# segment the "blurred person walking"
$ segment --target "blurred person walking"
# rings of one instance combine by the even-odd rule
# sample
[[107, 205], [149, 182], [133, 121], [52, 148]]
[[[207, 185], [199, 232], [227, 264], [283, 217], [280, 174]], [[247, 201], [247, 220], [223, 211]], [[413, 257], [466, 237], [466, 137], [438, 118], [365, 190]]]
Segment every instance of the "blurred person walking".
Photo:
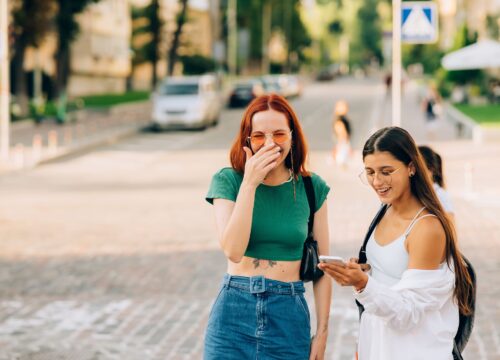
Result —
[[440, 115], [441, 111], [441, 100], [439, 95], [435, 86], [431, 85], [428, 89], [422, 103], [423, 108], [427, 121], [432, 121], [436, 119]]
[[437, 89], [434, 84], [430, 84], [425, 91], [422, 102], [422, 107], [424, 114], [426, 122], [426, 127], [427, 135], [428, 139], [435, 139], [438, 133], [439, 128], [439, 124], [438, 120], [442, 113], [442, 101]]
[[334, 146], [332, 152], [333, 158], [336, 163], [343, 168], [347, 167], [348, 160], [352, 154], [351, 141], [351, 125], [347, 115], [349, 108], [347, 102], [343, 100], [341, 100], [336, 103], [334, 111], [334, 118], [332, 126], [333, 128], [333, 136]]
[[451, 219], [454, 219], [454, 207], [450, 197], [448, 193], [445, 189], [445, 185], [443, 173], [442, 159], [441, 156], [428, 146], [419, 146], [418, 148], [425, 162], [428, 172], [429, 176], [433, 182], [433, 187], [444, 209]]
[[[452, 360], [456, 354], [456, 335], [459, 328], [459, 315], [471, 315], [473, 311], [474, 285], [459, 251], [453, 224], [447, 216], [434, 190], [422, 158], [413, 139], [407, 131], [398, 127], [387, 127], [377, 131], [365, 143], [363, 153], [364, 171], [359, 175], [363, 182], [373, 188], [383, 205], [371, 225], [359, 254], [359, 259], [352, 259], [344, 265], [320, 264], [320, 268], [343, 286], [353, 286], [360, 310], [361, 317], [358, 350], [360, 360], [419, 360], [423, 359]], [[363, 272], [360, 264], [368, 262], [372, 272]]]
[[306, 170], [307, 144], [300, 124], [295, 113], [287, 101], [279, 95], [272, 94], [258, 97], [252, 101], [244, 113], [239, 132], [230, 151], [231, 167], [223, 168], [214, 175], [206, 198], [214, 207], [216, 222], [220, 245], [227, 259], [227, 272], [210, 314], [205, 336], [204, 360], [236, 359], [323, 359], [328, 335], [328, 324], [331, 296], [331, 283], [327, 277], [323, 277], [313, 283], [317, 320], [316, 333], [311, 342], [310, 316], [304, 293], [305, 289], [299, 275], [304, 242], [307, 236], [310, 209], [304, 183], [311, 180], [316, 202], [313, 231], [321, 254], [329, 254], [329, 235], [326, 199], [330, 189], [321, 177]]

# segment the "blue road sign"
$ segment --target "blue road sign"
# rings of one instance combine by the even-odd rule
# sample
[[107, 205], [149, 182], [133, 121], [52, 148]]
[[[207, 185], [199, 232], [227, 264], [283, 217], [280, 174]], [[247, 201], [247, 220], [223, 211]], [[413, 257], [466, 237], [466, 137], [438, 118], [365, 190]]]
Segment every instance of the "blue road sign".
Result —
[[421, 2], [402, 2], [402, 13], [401, 36], [402, 43], [435, 43], [438, 39], [438, 13], [436, 3], [431, 1], [423, 1]]

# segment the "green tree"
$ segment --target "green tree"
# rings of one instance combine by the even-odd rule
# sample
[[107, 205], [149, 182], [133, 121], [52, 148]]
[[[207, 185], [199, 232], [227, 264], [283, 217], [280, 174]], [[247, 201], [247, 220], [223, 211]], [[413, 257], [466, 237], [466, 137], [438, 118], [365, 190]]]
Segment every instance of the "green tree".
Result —
[[[253, 1], [239, 1], [237, 7], [237, 23], [239, 29], [248, 29], [250, 36], [249, 62], [254, 65], [259, 64], [262, 58], [262, 44], [263, 38], [262, 34], [263, 28], [262, 17], [264, 9], [264, 1], [271, 3], [271, 30], [276, 31], [281, 31], [286, 41], [289, 55], [285, 66], [289, 71], [291, 67], [290, 60], [290, 53], [297, 53], [298, 59], [303, 60], [305, 57], [303, 53], [304, 48], [311, 44], [311, 39], [300, 17], [300, 12], [301, 2], [298, 0], [255, 0]], [[226, 21], [224, 21], [223, 36], [227, 41], [228, 35]]]
[[182, 29], [187, 20], [187, 12], [188, 0], [180, 0], [181, 8], [177, 16], [176, 25], [177, 23], [176, 29], [174, 33], [171, 45], [168, 51], [167, 74], [170, 77], [173, 73], [174, 67], [178, 57], [178, 49], [180, 42], [180, 37], [182, 33]]
[[13, 2], [13, 27], [12, 32], [14, 36], [14, 54], [12, 60], [12, 75], [14, 84], [13, 89], [21, 107], [23, 113], [26, 113], [28, 106], [27, 81], [26, 71], [23, 68], [26, 48], [29, 46], [38, 47], [46, 36], [51, 27], [51, 22], [55, 9], [55, 5], [53, 0], [17, 0]]
[[205, 57], [201, 55], [194, 55], [190, 56], [181, 56], [180, 59], [183, 65], [183, 73], [186, 75], [199, 75], [208, 72], [214, 71], [216, 67], [216, 62], [211, 58]]
[[[161, 33], [164, 23], [160, 15], [160, 8], [158, 0], [152, 0], [150, 4], [141, 8], [133, 7], [131, 13], [133, 26], [132, 33], [132, 48], [133, 52], [132, 63], [132, 73], [134, 72], [134, 68], [139, 64], [150, 62], [152, 67], [151, 87], [154, 88], [158, 82], [157, 66], [160, 56], [160, 52], [159, 48], [161, 41]], [[147, 38], [146, 42], [140, 40]]]
[[357, 13], [358, 16], [357, 20], [359, 31], [353, 45], [353, 62], [363, 65], [369, 64], [372, 59], [375, 59], [382, 63], [383, 59], [381, 46], [382, 32], [380, 21], [380, 17], [377, 10], [378, 0], [365, 0]]
[[55, 20], [57, 31], [57, 35], [58, 43], [55, 57], [56, 63], [56, 78], [55, 82], [56, 88], [56, 94], [59, 96], [66, 91], [70, 70], [70, 45], [76, 38], [80, 29], [75, 17], [84, 10], [89, 4], [98, 2], [100, 0], [55, 0], [58, 6], [57, 14]]
[[424, 73], [429, 74], [433, 74], [440, 68], [441, 64], [440, 64], [443, 53], [437, 44], [408, 44], [402, 46], [402, 56], [403, 66], [406, 67], [411, 64], [420, 63], [423, 67]]

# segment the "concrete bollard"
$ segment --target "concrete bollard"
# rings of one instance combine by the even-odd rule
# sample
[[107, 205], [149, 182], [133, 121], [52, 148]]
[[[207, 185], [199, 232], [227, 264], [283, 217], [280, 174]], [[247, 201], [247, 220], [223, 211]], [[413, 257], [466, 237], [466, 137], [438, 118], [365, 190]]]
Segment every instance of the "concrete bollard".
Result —
[[57, 153], [58, 141], [58, 135], [57, 131], [53, 130], [50, 130], [48, 134], [48, 152], [50, 155], [54, 155]]
[[40, 134], [36, 134], [33, 136], [32, 145], [32, 161], [35, 165], [36, 164], [41, 160], [42, 156], [42, 152], [43, 142], [42, 137]]
[[15, 145], [15, 146], [12, 154], [14, 167], [18, 169], [23, 168], [25, 165], [24, 145], [25, 144], [19, 143]]
[[85, 127], [81, 124], [77, 124], [76, 129], [76, 135], [78, 139], [81, 139], [85, 134]]
[[72, 132], [72, 128], [66, 128], [64, 132], [64, 146], [69, 147], [71, 144], [73, 135]]

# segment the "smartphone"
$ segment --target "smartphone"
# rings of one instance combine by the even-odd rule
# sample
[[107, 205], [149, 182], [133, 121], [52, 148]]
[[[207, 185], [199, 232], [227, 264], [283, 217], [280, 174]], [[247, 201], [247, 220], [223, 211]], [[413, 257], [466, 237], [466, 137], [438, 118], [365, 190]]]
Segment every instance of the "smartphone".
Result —
[[319, 258], [320, 262], [327, 263], [334, 263], [340, 265], [346, 265], [346, 264], [345, 260], [341, 257], [337, 256], [332, 256], [320, 255]]

